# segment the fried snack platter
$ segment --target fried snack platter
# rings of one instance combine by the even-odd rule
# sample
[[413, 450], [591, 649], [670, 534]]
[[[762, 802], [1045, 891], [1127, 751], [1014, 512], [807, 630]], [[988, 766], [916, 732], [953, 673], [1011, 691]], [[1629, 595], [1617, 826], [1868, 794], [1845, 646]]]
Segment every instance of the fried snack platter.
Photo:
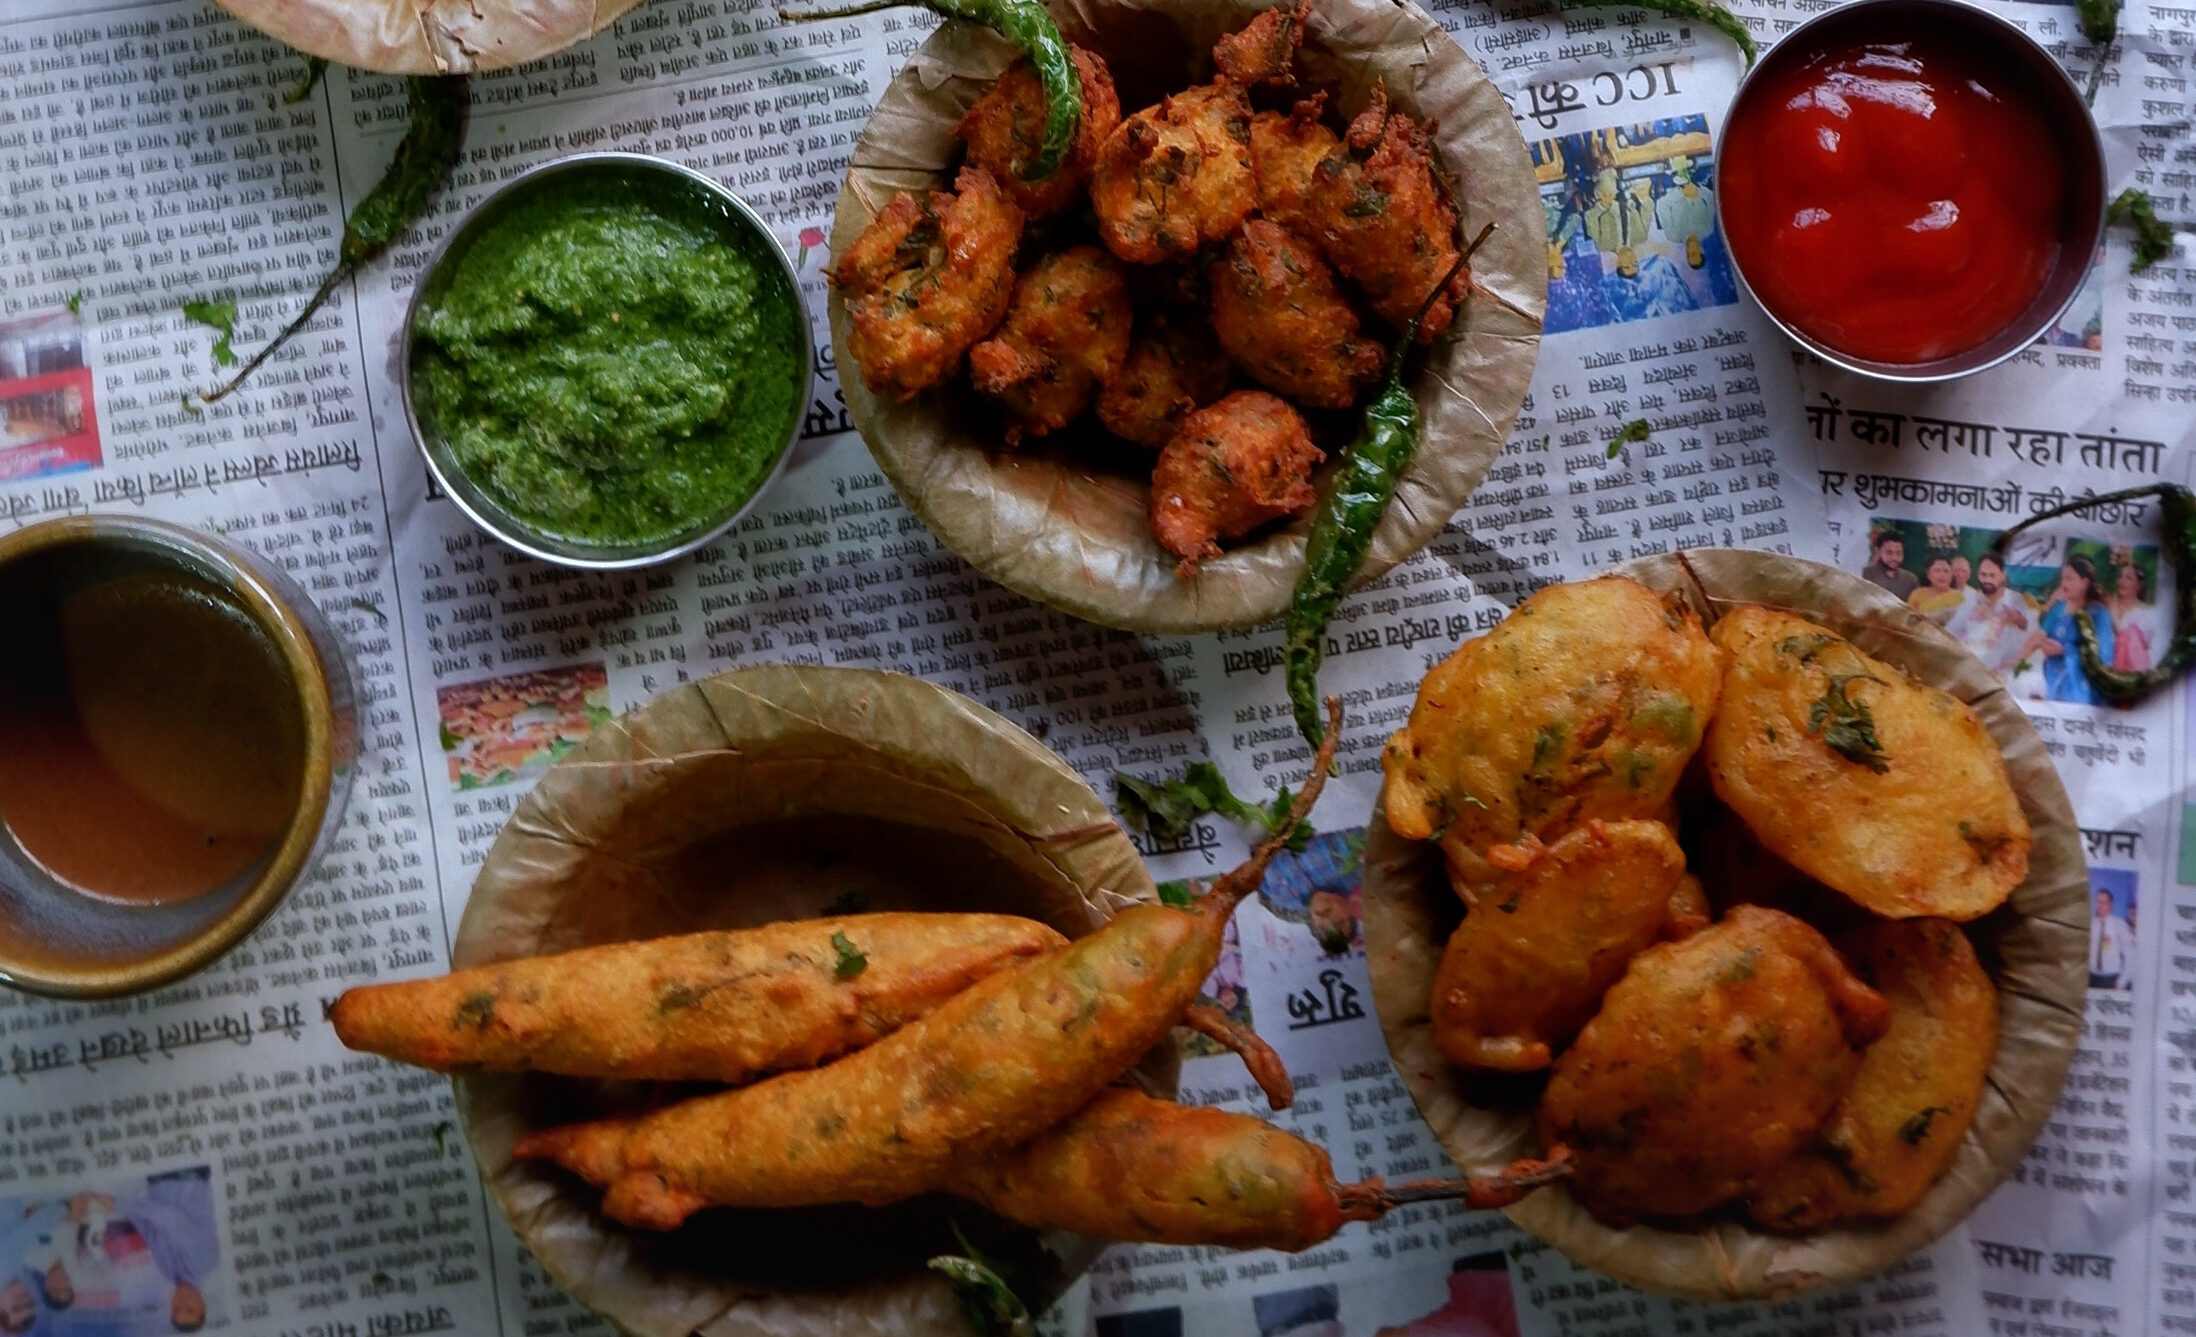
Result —
[[[1119, 906], [1156, 896], [1136, 851], [1094, 792], [1024, 731], [963, 697], [898, 674], [775, 664], [732, 671], [668, 692], [596, 733], [547, 774], [514, 814], [483, 865], [455, 941], [451, 966], [459, 970], [635, 939], [817, 917], [854, 892], [871, 912], [948, 910], [1028, 915], [1073, 938], [1104, 924]], [[604, 1221], [598, 1191], [546, 1162], [516, 1161], [510, 1150], [526, 1134], [625, 1108], [647, 1090], [642, 1083], [477, 1072], [455, 1078], [461, 1125], [498, 1205], [551, 1276], [626, 1332], [658, 1337], [788, 1337], [795, 1332], [960, 1333], [964, 1322], [946, 1287], [921, 1266], [928, 1254], [955, 1251], [947, 1217], [979, 1232], [977, 1246], [1040, 1272], [1056, 1291], [1095, 1257], [1097, 1240], [1004, 1226], [973, 1208], [928, 1197], [881, 1209], [853, 1207], [715, 1212], [669, 1235], [630, 1230]], [[1169, 1091], [1174, 1076], [1164, 1058], [1146, 1063], [1147, 1084]]]
[[459, 74], [502, 69], [547, 57], [602, 31], [638, 4], [637, 0], [366, 0], [216, 0], [232, 15], [307, 53], [350, 66], [386, 74], [411, 75]]
[[[1545, 1190], [1505, 1210], [1516, 1222], [1588, 1267], [1646, 1289], [1698, 1299], [1770, 1299], [1875, 1273], [1923, 1246], [1964, 1218], [2022, 1158], [2053, 1106], [2080, 1031], [2085, 997], [2088, 883], [2079, 830], [2049, 757], [2003, 686], [1954, 641], [1887, 593], [1833, 568], [1769, 553], [1702, 549], [1630, 564], [1618, 572], [1681, 599], [1709, 626], [1736, 608], [1751, 605], [1790, 612], [1849, 639], [1857, 648], [1967, 702], [1994, 741], [2033, 836], [2027, 875], [2002, 906], [1963, 925], [1998, 994], [1998, 1036], [1975, 1114], [1947, 1171], [1904, 1213], [1886, 1221], [1850, 1220], [1809, 1230], [1767, 1231], [1729, 1210], [1689, 1227], [1644, 1222], [1620, 1227], [1599, 1221], [1565, 1185]], [[1397, 835], [1381, 802], [1371, 818], [1365, 861], [1366, 932], [1371, 976], [1382, 1026], [1401, 1077], [1448, 1154], [1467, 1171], [1537, 1152], [1538, 1082], [1452, 1067], [1437, 1047], [1430, 1009], [1437, 969], [1461, 910], [1438, 844]], [[1877, 921], [1886, 924], [1940, 925], [1931, 919]]]
[[[1160, 633], [1242, 627], [1282, 615], [1302, 565], [1309, 513], [1204, 561], [1189, 579], [1153, 535], [1148, 481], [1083, 449], [1005, 448], [1002, 426], [961, 380], [902, 401], [868, 391], [849, 348], [846, 301], [834, 290], [829, 312], [844, 394], [857, 427], [906, 502], [950, 548], [995, 580], [1030, 597], [1103, 624]], [[1393, 107], [1437, 124], [1435, 158], [1458, 179], [1459, 245], [1492, 221], [1497, 228], [1470, 260], [1475, 289], [1442, 339], [1412, 352], [1408, 381], [1423, 414], [1421, 447], [1373, 541], [1359, 579], [1374, 579], [1436, 535], [1492, 464], [1525, 393], [1537, 350], [1545, 292], [1540, 210], [1523, 142], [1499, 91], [1443, 30], [1416, 8], [1364, 0], [1334, 0], [1311, 7], [1298, 64], [1306, 87], [1330, 90], [1328, 115], [1345, 123], [1369, 103], [1383, 79]], [[838, 205], [831, 247], [839, 257], [900, 191], [950, 190], [963, 153], [953, 129], [1017, 54], [995, 33], [948, 23], [929, 38], [886, 91], [855, 149]], [[1267, 8], [1251, 0], [1190, 7], [1171, 0], [1057, 0], [1051, 7], [1065, 38], [1101, 56], [1110, 68], [1124, 118], [1211, 75], [1209, 50]], [[1319, 434], [1329, 459], [1312, 478], [1323, 487], [1350, 427]]]

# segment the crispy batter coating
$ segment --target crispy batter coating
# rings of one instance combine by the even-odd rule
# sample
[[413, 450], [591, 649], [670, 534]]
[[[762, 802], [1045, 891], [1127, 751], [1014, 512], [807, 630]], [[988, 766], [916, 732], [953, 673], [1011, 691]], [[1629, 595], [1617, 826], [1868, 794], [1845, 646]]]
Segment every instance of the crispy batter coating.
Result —
[[932, 192], [923, 200], [901, 191], [844, 252], [830, 273], [831, 280], [845, 296], [850, 323], [848, 347], [871, 391], [905, 400], [952, 377], [968, 350], [1000, 322], [1013, 288], [1013, 263], [1024, 217], [986, 170], [964, 167], [956, 178], [956, 193]]
[[1716, 792], [1773, 854], [1863, 906], [1885, 916], [1941, 915], [1964, 922], [1995, 908], [2026, 876], [2032, 834], [1995, 743], [1975, 713], [1961, 701], [1865, 654], [1830, 631], [1788, 613], [1747, 606], [1724, 616], [1714, 628], [1713, 640], [1729, 653], [1723, 711], [1709, 730], [1703, 753]]
[[1220, 352], [1207, 322], [1189, 314], [1154, 313], [1132, 340], [1120, 372], [1100, 391], [1095, 408], [1102, 423], [1114, 435], [1158, 450], [1171, 439], [1189, 413], [1223, 397], [1233, 381], [1233, 367]]
[[1308, 481], [1312, 467], [1324, 458], [1296, 409], [1272, 394], [1239, 390], [1187, 416], [1175, 436], [1163, 447], [1153, 475], [1151, 501], [1153, 528], [1162, 547], [1182, 558], [1176, 575], [1188, 579], [1201, 561], [1220, 555], [1219, 540], [1238, 538], [1270, 521], [1295, 514], [1314, 504], [1317, 494]]
[[[1347, 129], [1344, 152], [1323, 158], [1314, 173], [1315, 236], [1337, 268], [1361, 288], [1374, 312], [1389, 323], [1401, 326], [1417, 312], [1449, 272], [1458, 255], [1458, 215], [1448, 193], [1434, 176], [1432, 128], [1389, 106], [1383, 84], [1376, 84], [1372, 101]], [[1429, 344], [1448, 328], [1471, 287], [1468, 270], [1459, 270], [1427, 311], [1416, 341]]]
[[1128, 351], [1133, 319], [1128, 287], [1118, 263], [1100, 247], [1084, 245], [1045, 255], [1017, 279], [1008, 312], [993, 337], [976, 345], [969, 354], [971, 381], [977, 390], [1000, 400], [1011, 418], [1005, 437], [1010, 446], [1026, 435], [1043, 435], [1059, 430], [1089, 407], [1101, 383], [1118, 375]]
[[[344, 1044], [440, 1071], [537, 1071], [606, 1078], [742, 1082], [773, 1072], [816, 1065], [874, 1042], [1001, 968], [1065, 944], [1061, 935], [1039, 922], [1006, 915], [889, 913], [826, 918], [606, 945], [418, 980], [353, 988], [338, 998], [329, 1015]], [[865, 967], [853, 978], [840, 978], [838, 936], [864, 955]]]
[[1996, 990], [1959, 925], [1940, 917], [1874, 922], [1845, 942], [1847, 956], [1890, 1003], [1889, 1031], [1866, 1051], [1854, 1082], [1822, 1128], [1816, 1143], [1779, 1167], [1751, 1194], [1747, 1212], [1757, 1223], [1774, 1229], [1811, 1230], [1838, 1220], [1895, 1217], [1914, 1205], [1955, 1159], [1976, 1109], [1999, 1039]]
[[1180, 92], [1125, 119], [1104, 142], [1091, 178], [1090, 196], [1104, 242], [1121, 260], [1146, 264], [1188, 254], [1202, 244], [1227, 238], [1257, 204], [1249, 148], [1251, 110], [1243, 87], [1224, 79]]
[[1070, 47], [1082, 90], [1082, 108], [1076, 139], [1069, 153], [1052, 175], [1037, 182], [1022, 180], [1019, 171], [1040, 154], [1046, 117], [1046, 101], [1027, 57], [1015, 61], [967, 111], [953, 132], [967, 144], [967, 162], [989, 171], [1028, 218], [1037, 219], [1060, 213], [1077, 202], [1105, 139], [1121, 121], [1117, 92], [1103, 58], [1072, 43]]
[[1296, 84], [1295, 58], [1304, 37], [1304, 23], [1301, 15], [1294, 7], [1278, 6], [1262, 11], [1238, 32], [1221, 37], [1211, 51], [1219, 77], [1246, 87], [1262, 84], [1283, 88]]
[[1383, 755], [1386, 819], [1398, 835], [1421, 840], [1439, 837], [1459, 886], [1476, 887], [1494, 873], [1483, 852], [1530, 834], [1547, 841], [1580, 821], [1654, 817], [1668, 803], [1716, 708], [1723, 684], [1722, 659], [1690, 609], [1626, 578], [1605, 577], [1543, 588], [1486, 636], [1466, 642], [1426, 677], [1406, 726], [1390, 738]]
[[1663, 937], [1679, 938], [1708, 925], [1698, 882], [1685, 876], [1685, 857], [1669, 827], [1653, 821], [1600, 822], [1596, 819], [1546, 846], [1529, 836], [1506, 862], [1523, 864], [1479, 891], [1448, 945], [1435, 977], [1429, 1006], [1436, 1046], [1452, 1064], [1520, 1072], [1545, 1068], [1601, 1005], [1603, 995], [1634, 955]]
[[1309, 407], [1342, 408], [1352, 405], [1383, 373], [1386, 353], [1377, 342], [1361, 336], [1359, 319], [1317, 248], [1272, 221], [1253, 217], [1231, 241], [1224, 257], [1209, 268], [1212, 325], [1222, 347], [1246, 373], [1271, 389]]
[[1342, 151], [1342, 141], [1321, 119], [1327, 96], [1323, 91], [1297, 103], [1289, 114], [1260, 110], [1251, 120], [1251, 149], [1260, 214], [1310, 237], [1318, 236], [1319, 223], [1313, 199], [1315, 173], [1321, 161]]
[[1574, 1153], [1572, 1189], [1594, 1215], [1615, 1225], [1643, 1218], [1688, 1218], [1738, 1197], [1808, 1142], [1852, 1084], [1864, 1047], [1883, 1034], [1890, 1017], [1885, 998], [1855, 977], [1822, 935], [1795, 917], [1744, 905], [1707, 931], [1639, 953], [1572, 1046], [1557, 1060], [1538, 1113], [1542, 1144]]

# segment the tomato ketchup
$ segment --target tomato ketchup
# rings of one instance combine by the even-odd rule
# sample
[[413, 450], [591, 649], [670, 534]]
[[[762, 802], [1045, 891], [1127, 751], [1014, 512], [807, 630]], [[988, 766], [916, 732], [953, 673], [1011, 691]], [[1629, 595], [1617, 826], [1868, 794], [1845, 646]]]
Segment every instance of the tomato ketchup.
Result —
[[1917, 364], [1959, 354], [1986, 342], [2021, 315], [2039, 295], [2058, 258], [2069, 208], [2059, 133], [2004, 69], [1976, 59], [1941, 39], [1925, 35], [1909, 40], [1837, 43], [1783, 68], [1763, 71], [1726, 133], [1721, 170], [1723, 218], [1732, 255], [1762, 303], [1790, 327], [1844, 355], [1875, 362]]

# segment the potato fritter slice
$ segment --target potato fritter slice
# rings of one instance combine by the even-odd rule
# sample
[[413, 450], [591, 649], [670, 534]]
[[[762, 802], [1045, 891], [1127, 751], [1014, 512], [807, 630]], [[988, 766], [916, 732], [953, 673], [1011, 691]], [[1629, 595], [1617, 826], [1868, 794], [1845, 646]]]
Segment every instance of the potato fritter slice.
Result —
[[971, 347], [1001, 321], [1014, 285], [1013, 263], [1024, 217], [986, 170], [964, 167], [957, 177], [955, 193], [933, 192], [922, 198], [900, 191], [841, 255], [828, 276], [845, 297], [849, 320], [848, 348], [870, 391], [903, 400], [950, 379]]
[[1257, 204], [1249, 148], [1251, 108], [1242, 86], [1223, 80], [1187, 89], [1125, 119], [1104, 142], [1092, 175], [1090, 197], [1106, 247], [1126, 262], [1149, 264], [1193, 252], [1199, 245], [1227, 238]]
[[1160, 455], [1153, 474], [1151, 502], [1153, 528], [1162, 547], [1181, 558], [1177, 576], [1193, 576], [1200, 561], [1221, 555], [1219, 540], [1238, 538], [1269, 522], [1301, 512], [1317, 500], [1308, 475], [1323, 458], [1299, 413], [1284, 400], [1262, 391], [1240, 390], [1188, 415]]
[[1794, 917], [1760, 907], [1738, 906], [1725, 920], [1682, 941], [1651, 947], [1636, 956], [1571, 1047], [1556, 1062], [1537, 1117], [1543, 1146], [1573, 1151], [1572, 1190], [1596, 1217], [1615, 1225], [1647, 1218], [1689, 1218], [1739, 1197], [1808, 1142], [1852, 1084], [1866, 1046], [1884, 1034], [1890, 1015], [1884, 997], [1855, 977], [1821, 933]]
[[1378, 342], [1362, 337], [1359, 317], [1343, 294], [1333, 272], [1315, 248], [1272, 221], [1254, 217], [1231, 239], [1225, 256], [1209, 267], [1212, 326], [1224, 350], [1252, 379], [1289, 398], [1310, 407], [1346, 408], [1382, 375], [1386, 356]]
[[1102, 388], [1095, 407], [1102, 424], [1115, 435], [1156, 450], [1164, 447], [1190, 412], [1220, 399], [1233, 383], [1233, 367], [1219, 352], [1209, 325], [1201, 319], [1162, 312], [1153, 315], [1133, 338], [1120, 372]]
[[1432, 128], [1389, 106], [1383, 83], [1376, 84], [1372, 101], [1347, 129], [1344, 152], [1328, 155], [1314, 171], [1315, 236], [1337, 269], [1361, 288], [1376, 315], [1401, 327], [1440, 289], [1419, 327], [1417, 343], [1430, 343], [1448, 328], [1471, 288], [1468, 266], [1448, 277], [1458, 257], [1458, 216], [1449, 194], [1434, 175]]
[[1017, 280], [1008, 311], [994, 336], [975, 346], [969, 354], [971, 382], [978, 391], [998, 399], [1011, 417], [1005, 436], [1010, 446], [1026, 435], [1044, 435], [1062, 428], [1089, 407], [1103, 381], [1118, 374], [1128, 351], [1133, 318], [1127, 283], [1117, 262], [1100, 247], [1084, 245], [1045, 255]]
[[1261, 12], [1242, 29], [1219, 39], [1211, 50], [1219, 77], [1246, 87], [1262, 84], [1283, 89], [1296, 83], [1295, 59], [1305, 34], [1302, 16], [1294, 8], [1278, 6]]
[[1653, 821], [1596, 822], [1574, 829], [1550, 846], [1528, 836], [1521, 846], [1501, 847], [1522, 856], [1490, 886], [1481, 888], [1452, 936], [1437, 971], [1429, 1003], [1434, 1039], [1443, 1057], [1460, 1066], [1519, 1072], [1544, 1069], [1600, 1007], [1603, 995], [1635, 954], [1663, 938], [1681, 938], [1709, 923], [1698, 883], [1685, 876], [1685, 857], [1669, 827]]
[[1324, 159], [1341, 151], [1342, 141], [1321, 119], [1327, 95], [1323, 91], [1297, 103], [1289, 114], [1260, 110], [1251, 120], [1251, 152], [1260, 214], [1310, 237], [1317, 237], [1319, 225], [1313, 202], [1314, 173]]
[[1849, 959], [1890, 1004], [1889, 1032], [1867, 1049], [1852, 1086], [1825, 1122], [1815, 1144], [1777, 1168], [1749, 1197], [1748, 1215], [1768, 1229], [1805, 1231], [1850, 1218], [1892, 1218], [1911, 1208], [1952, 1163], [1972, 1120], [1998, 1043], [1997, 993], [1964, 933], [1952, 920], [1925, 917], [1872, 923], [1844, 943]]
[[1020, 172], [1041, 153], [1047, 105], [1028, 58], [1017, 59], [967, 111], [953, 132], [967, 145], [967, 162], [990, 172], [1030, 220], [1058, 214], [1076, 203], [1095, 163], [1099, 149], [1121, 120], [1118, 97], [1107, 66], [1097, 54], [1070, 44], [1082, 92], [1082, 107], [1077, 136], [1068, 154], [1051, 176], [1039, 181], [1022, 180]]
[[1418, 841], [1438, 837], [1459, 886], [1476, 887], [1493, 874], [1483, 852], [1530, 834], [1546, 841], [1579, 822], [1655, 817], [1669, 802], [1724, 689], [1722, 658], [1690, 609], [1622, 576], [1548, 586], [1530, 598], [1487, 635], [1464, 643], [1425, 678], [1406, 726], [1390, 738], [1383, 753], [1385, 815], [1395, 833]]
[[2026, 876], [2032, 835], [1996, 744], [1972, 709], [1948, 694], [1864, 653], [1834, 633], [1789, 613], [1751, 606], [1729, 612], [1715, 626], [1712, 639], [1729, 654], [1721, 714], [1709, 731], [1702, 751], [1717, 794], [1773, 853], [1807, 875], [1887, 918], [1932, 915], [1967, 921], [1997, 907]]

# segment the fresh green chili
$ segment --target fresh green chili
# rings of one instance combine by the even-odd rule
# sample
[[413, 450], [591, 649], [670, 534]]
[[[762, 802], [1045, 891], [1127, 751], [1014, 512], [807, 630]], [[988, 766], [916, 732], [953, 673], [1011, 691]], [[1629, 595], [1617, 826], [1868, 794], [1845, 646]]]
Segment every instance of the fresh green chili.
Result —
[[[1715, 0], [1565, 0], [1561, 8], [1619, 7], [1644, 9], [1676, 19], [1706, 23], [1728, 36], [1741, 49], [1746, 67], [1751, 67], [1758, 55], [1758, 48], [1750, 32], [1736, 14]], [[2077, 0], [2086, 6], [2094, 0]]]
[[1027, 182], [1051, 178], [1072, 148], [1078, 133], [1082, 106], [1081, 81], [1068, 46], [1042, 0], [868, 0], [857, 5], [814, 11], [779, 10], [780, 17], [789, 21], [823, 20], [855, 16], [914, 4], [951, 18], [979, 24], [993, 29], [1028, 56], [1046, 101], [1046, 123], [1040, 150], [1034, 161], [1016, 166], [1017, 175]]
[[407, 79], [408, 129], [383, 177], [351, 212], [342, 235], [338, 261], [298, 315], [226, 383], [201, 397], [205, 403], [213, 403], [237, 388], [307, 322], [343, 280], [379, 254], [421, 215], [460, 157], [469, 101], [466, 76], [415, 76]]
[[1307, 542], [1305, 562], [1287, 612], [1283, 652], [1287, 694], [1301, 734], [1316, 749], [1323, 735], [1317, 687], [1326, 625], [1362, 562], [1418, 442], [1419, 419], [1416, 399], [1403, 382], [1404, 361], [1427, 309], [1494, 229], [1492, 222], [1483, 228], [1404, 328], [1390, 356], [1384, 384], [1366, 408], [1361, 431], [1346, 449], [1339, 471], [1314, 520]]
[[2175, 577], [2175, 621], [2172, 639], [2154, 667], [2140, 671], [2116, 669], [2104, 663], [2093, 621], [2087, 608], [2075, 610], [2079, 658], [2084, 673], [2107, 700], [2118, 705], [2132, 705], [2168, 683], [2196, 658], [2196, 494], [2178, 484], [2158, 483], [2078, 499], [2037, 514], [2003, 532], [1991, 550], [2002, 566], [2011, 539], [2023, 530], [2046, 520], [2102, 505], [2154, 497], [2160, 504], [2163, 534], [2160, 548]]

